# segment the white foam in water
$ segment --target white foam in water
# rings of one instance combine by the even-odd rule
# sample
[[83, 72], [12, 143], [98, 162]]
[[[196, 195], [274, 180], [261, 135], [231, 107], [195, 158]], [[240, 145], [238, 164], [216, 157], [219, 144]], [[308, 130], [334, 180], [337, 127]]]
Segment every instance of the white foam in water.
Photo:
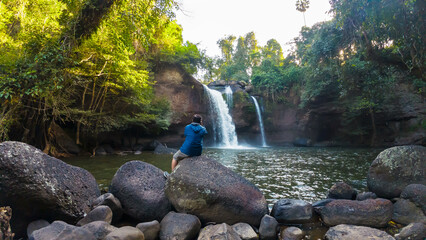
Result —
[[203, 86], [207, 93], [209, 98], [212, 110], [217, 117], [217, 121], [213, 121], [213, 127], [215, 132], [214, 134], [218, 137], [214, 139], [217, 141], [217, 147], [224, 148], [239, 148], [238, 144], [237, 135], [235, 130], [235, 126], [229, 113], [229, 109], [220, 92], [209, 88], [204, 85]]

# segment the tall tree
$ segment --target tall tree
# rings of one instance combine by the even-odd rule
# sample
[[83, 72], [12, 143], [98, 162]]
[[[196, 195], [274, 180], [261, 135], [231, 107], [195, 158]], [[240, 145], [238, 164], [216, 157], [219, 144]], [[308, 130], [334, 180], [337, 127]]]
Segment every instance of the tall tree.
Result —
[[297, 0], [296, 3], [296, 10], [303, 13], [304, 23], [305, 27], [306, 26], [306, 22], [305, 15], [306, 10], [309, 8], [309, 4], [310, 4], [309, 0]]

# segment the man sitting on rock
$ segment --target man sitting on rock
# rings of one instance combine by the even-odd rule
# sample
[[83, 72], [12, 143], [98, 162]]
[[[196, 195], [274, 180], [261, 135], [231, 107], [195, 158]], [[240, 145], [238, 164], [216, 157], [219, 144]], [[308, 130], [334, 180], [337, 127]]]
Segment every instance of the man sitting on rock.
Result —
[[[190, 157], [195, 156], [200, 156], [202, 152], [203, 142], [203, 138], [207, 133], [206, 128], [202, 124], [202, 118], [199, 114], [195, 114], [192, 119], [192, 123], [186, 126], [184, 132], [185, 140], [183, 144], [179, 150], [174, 154], [171, 164], [171, 170], [173, 171], [176, 166], [180, 160]], [[168, 173], [165, 172], [165, 176], [167, 177]]]

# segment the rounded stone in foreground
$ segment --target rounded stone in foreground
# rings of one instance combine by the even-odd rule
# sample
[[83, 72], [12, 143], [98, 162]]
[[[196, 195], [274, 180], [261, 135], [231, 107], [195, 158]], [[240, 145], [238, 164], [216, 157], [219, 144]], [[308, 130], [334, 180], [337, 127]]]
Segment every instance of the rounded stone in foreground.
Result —
[[312, 204], [302, 200], [288, 199], [281, 199], [274, 204], [272, 209], [271, 214], [278, 222], [283, 223], [301, 223], [309, 221], [313, 216], [313, 209]]
[[397, 197], [399, 197], [402, 191], [407, 185], [414, 184], [421, 184], [426, 185], [426, 160], [426, 147], [413, 145], [414, 146], [403, 146], [393, 147], [382, 151], [372, 163], [368, 171], [367, 184], [370, 191], [375, 193], [378, 197], [390, 199]]
[[233, 230], [239, 235], [242, 240], [258, 240], [259, 238], [255, 231], [253, 229], [249, 224], [245, 223], [238, 223], [233, 225], [232, 226]]
[[171, 205], [164, 192], [166, 178], [164, 178], [163, 171], [153, 165], [140, 161], [130, 161], [121, 166], [113, 177], [111, 184], [110, 191], [120, 202], [125, 213], [130, 216], [141, 222], [157, 220], [160, 221], [171, 209]]
[[11, 220], [11, 226], [17, 238], [25, 237], [27, 225], [31, 222], [40, 219], [44, 219], [50, 221], [61, 220], [73, 224], [90, 211], [90, 202], [101, 194], [95, 179], [89, 172], [81, 168], [70, 165], [58, 159], [52, 157], [44, 153], [40, 150], [34, 147], [24, 143], [7, 141], [0, 144], [0, 206], [10, 206], [13, 210], [13, 217]]
[[106, 236], [104, 240], [143, 240], [145, 239], [143, 233], [138, 229], [134, 227], [126, 226], [119, 228], [111, 232]]
[[195, 239], [199, 232], [200, 232], [201, 226], [200, 220], [196, 216], [188, 214], [183, 213], [169, 212], [163, 219], [160, 224], [161, 226], [159, 235], [161, 240], [185, 239]]
[[254, 226], [259, 226], [261, 218], [268, 213], [267, 203], [265, 198], [259, 189], [247, 180], [224, 166], [215, 160], [202, 156], [184, 159], [180, 162], [174, 171], [168, 178], [166, 186], [166, 194], [169, 199], [178, 212], [183, 212], [195, 215], [203, 222], [214, 222], [232, 224], [240, 222], [244, 222]]
[[217, 240], [221, 239], [232, 240], [241, 240], [241, 239], [238, 234], [234, 231], [232, 227], [225, 223], [214, 225], [209, 225], [203, 228], [200, 232], [199, 237], [198, 235], [198, 240]]
[[395, 238], [383, 231], [373, 228], [363, 226], [359, 226], [342, 224], [330, 228], [325, 235], [325, 239], [332, 240], [354, 240], [359, 239], [359, 240], [363, 239], [376, 240], [395, 240]]
[[324, 206], [321, 212], [321, 217], [326, 225], [333, 226], [341, 224], [351, 224], [363, 226], [376, 227], [385, 227], [392, 218], [393, 211], [393, 207], [392, 202], [386, 199], [368, 199], [363, 201], [349, 200], [335, 200], [331, 202]]

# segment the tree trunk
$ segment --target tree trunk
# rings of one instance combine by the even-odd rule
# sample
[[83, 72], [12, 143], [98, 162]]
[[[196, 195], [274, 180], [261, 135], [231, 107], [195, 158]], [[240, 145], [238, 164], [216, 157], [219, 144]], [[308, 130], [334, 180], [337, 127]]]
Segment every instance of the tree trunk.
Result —
[[370, 143], [370, 146], [375, 146], [375, 143], [377, 132], [375, 121], [375, 118], [374, 111], [371, 107], [369, 110], [373, 132]]

